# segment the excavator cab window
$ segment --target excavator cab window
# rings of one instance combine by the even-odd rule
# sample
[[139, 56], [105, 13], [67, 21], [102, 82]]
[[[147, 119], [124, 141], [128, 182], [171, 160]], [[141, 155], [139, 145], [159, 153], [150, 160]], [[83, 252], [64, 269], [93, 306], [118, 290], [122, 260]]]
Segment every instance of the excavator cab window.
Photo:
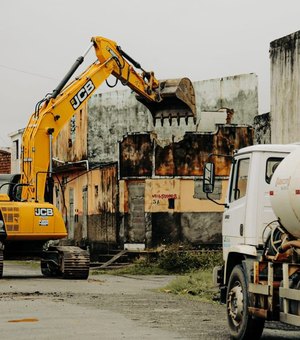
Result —
[[15, 175], [7, 174], [1, 174], [0, 177], [0, 193], [3, 194], [7, 194], [9, 197], [11, 201], [16, 201], [16, 195], [18, 198], [18, 194], [20, 198], [21, 192], [20, 190], [14, 190], [15, 187], [20, 181], [21, 174], [13, 174]]

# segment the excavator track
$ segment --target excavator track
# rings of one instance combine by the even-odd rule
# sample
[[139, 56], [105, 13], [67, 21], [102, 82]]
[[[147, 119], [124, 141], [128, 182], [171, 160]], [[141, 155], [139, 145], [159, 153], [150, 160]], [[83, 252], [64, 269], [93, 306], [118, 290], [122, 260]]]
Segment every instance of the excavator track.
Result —
[[68, 246], [59, 246], [61, 247], [56, 247], [62, 259], [62, 266], [61, 271], [64, 279], [87, 279], [89, 274], [90, 257], [88, 252], [78, 247]]
[[[88, 251], [87, 251], [75, 246], [58, 246], [54, 247], [50, 247], [45, 253], [45, 257], [41, 261], [41, 270], [44, 276], [61, 277], [64, 279], [87, 279], [89, 275], [90, 257]], [[47, 256], [48, 251], [51, 256]]]

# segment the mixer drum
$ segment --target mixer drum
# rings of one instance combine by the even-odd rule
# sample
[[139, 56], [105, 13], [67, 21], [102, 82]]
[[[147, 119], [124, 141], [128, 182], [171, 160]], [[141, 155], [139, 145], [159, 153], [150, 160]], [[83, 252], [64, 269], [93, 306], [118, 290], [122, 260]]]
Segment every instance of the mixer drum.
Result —
[[279, 219], [282, 225], [290, 234], [296, 238], [300, 238], [300, 146], [299, 149], [292, 152], [279, 164], [273, 175], [270, 186], [270, 196], [271, 204], [275, 214]]

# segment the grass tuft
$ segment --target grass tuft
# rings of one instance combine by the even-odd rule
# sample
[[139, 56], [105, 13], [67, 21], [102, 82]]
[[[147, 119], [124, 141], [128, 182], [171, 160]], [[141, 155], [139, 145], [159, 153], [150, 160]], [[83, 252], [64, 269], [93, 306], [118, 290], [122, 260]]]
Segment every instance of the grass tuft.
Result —
[[99, 271], [92, 271], [93, 274], [109, 273], [115, 275], [172, 275], [177, 274], [176, 278], [165, 287], [161, 288], [160, 291], [170, 293], [187, 296], [191, 298], [203, 301], [210, 302], [214, 301], [218, 293], [216, 288], [213, 287], [212, 276], [213, 267], [222, 264], [222, 251], [204, 250], [196, 250], [184, 249], [180, 246], [176, 245], [172, 245], [159, 254], [159, 256], [154, 258], [150, 256], [141, 257], [131, 265], [121, 269], [112, 270], [108, 272], [105, 270]]
[[192, 272], [191, 273], [176, 277], [175, 279], [166, 286], [160, 289], [160, 291], [168, 293], [172, 293], [177, 295], [181, 295], [188, 296], [191, 298], [199, 300], [206, 302], [211, 302], [215, 300], [219, 291], [213, 286], [212, 277], [212, 270], [206, 269]]

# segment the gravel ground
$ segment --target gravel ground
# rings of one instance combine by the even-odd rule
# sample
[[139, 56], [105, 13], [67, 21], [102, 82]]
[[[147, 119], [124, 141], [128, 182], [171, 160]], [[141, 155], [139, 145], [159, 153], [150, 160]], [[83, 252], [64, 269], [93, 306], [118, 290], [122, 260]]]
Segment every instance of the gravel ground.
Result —
[[[158, 288], [162, 287], [172, 280], [173, 276], [131, 276], [91, 275], [88, 281], [73, 281], [45, 278], [40, 275], [39, 269], [17, 263], [6, 262], [4, 269], [4, 276], [0, 283], [0, 328], [1, 337], [7, 339], [65, 339], [69, 337], [73, 339], [135, 339], [229, 339], [226, 322], [225, 307], [218, 304], [205, 303], [170, 294], [158, 292]], [[263, 335], [263, 339], [300, 339], [300, 330], [276, 323], [268, 323]]]

